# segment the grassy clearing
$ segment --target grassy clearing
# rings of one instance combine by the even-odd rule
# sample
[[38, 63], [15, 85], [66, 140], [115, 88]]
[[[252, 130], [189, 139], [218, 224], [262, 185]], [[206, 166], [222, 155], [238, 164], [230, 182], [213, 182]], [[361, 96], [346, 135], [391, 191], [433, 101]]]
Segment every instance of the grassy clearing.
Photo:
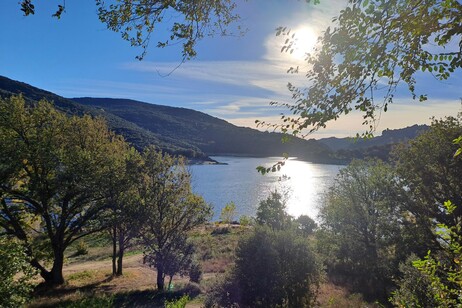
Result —
[[[234, 253], [240, 238], [251, 232], [251, 228], [245, 227], [210, 224], [194, 230], [191, 234], [191, 239], [196, 246], [196, 258], [200, 261], [203, 272], [203, 278], [199, 285], [190, 283], [188, 277], [173, 277], [174, 290], [161, 293], [155, 289], [155, 271], [142, 263], [142, 252], [141, 248], [135, 248], [125, 255], [124, 262], [124, 275], [120, 277], [111, 277], [111, 243], [106, 234], [94, 235], [85, 240], [88, 247], [88, 254], [79, 256], [72, 256], [76, 246], [71, 247], [67, 258], [68, 262], [64, 269], [66, 285], [51, 290], [38, 292], [28, 307], [36, 308], [43, 307], [164, 307], [166, 302], [173, 302], [186, 295], [190, 298], [186, 307], [201, 307], [206, 293], [234, 264]], [[346, 290], [329, 283], [323, 283], [320, 289], [318, 300], [320, 307], [375, 307], [363, 301], [359, 295], [350, 295]]]

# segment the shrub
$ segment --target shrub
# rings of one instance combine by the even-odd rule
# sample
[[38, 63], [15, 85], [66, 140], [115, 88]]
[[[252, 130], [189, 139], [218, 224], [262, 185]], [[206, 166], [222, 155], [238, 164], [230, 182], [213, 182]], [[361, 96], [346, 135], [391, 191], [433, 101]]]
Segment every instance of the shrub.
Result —
[[20, 307], [27, 301], [33, 288], [33, 286], [30, 281], [35, 274], [34, 270], [29, 263], [29, 259], [26, 255], [23, 247], [16, 242], [4, 237], [0, 237], [0, 307]]
[[316, 293], [320, 277], [320, 267], [306, 239], [299, 236], [292, 230], [279, 231], [266, 228], [258, 228], [250, 236], [240, 241], [236, 253], [236, 266], [228, 278], [215, 286], [211, 291], [206, 302], [206, 307], [225, 307], [235, 304], [246, 307], [278, 307], [282, 306], [295, 307], [305, 307], [312, 306], [316, 299]]
[[252, 224], [252, 218], [248, 216], [244, 215], [241, 215], [239, 219], [239, 223], [240, 225], [246, 227], [244, 226], [248, 226]]
[[79, 240], [77, 244], [76, 251], [75, 255], [77, 256], [84, 255], [88, 254], [88, 246], [85, 242], [84, 240]]
[[192, 282], [199, 283], [202, 277], [202, 268], [199, 262], [193, 262], [191, 265], [189, 272], [190, 281]]
[[189, 300], [189, 296], [185, 295], [180, 298], [176, 300], [168, 301], [165, 302], [165, 308], [184, 308], [188, 302]]

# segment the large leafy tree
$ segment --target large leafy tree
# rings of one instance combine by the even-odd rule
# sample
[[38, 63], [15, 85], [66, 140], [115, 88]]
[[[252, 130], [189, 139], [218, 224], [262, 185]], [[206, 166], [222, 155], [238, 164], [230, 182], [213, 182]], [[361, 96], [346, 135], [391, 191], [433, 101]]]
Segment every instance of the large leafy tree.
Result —
[[319, 248], [325, 259], [328, 266], [328, 272], [334, 280], [344, 282], [355, 290], [373, 298], [385, 299], [390, 287], [393, 286], [392, 278], [397, 272], [399, 262], [405, 260], [412, 248], [419, 247], [420, 231], [406, 211], [407, 194], [391, 167], [380, 161], [354, 161], [348, 166], [341, 170], [334, 184], [327, 193], [325, 201], [320, 210], [320, 229], [317, 235]]
[[105, 180], [105, 184], [107, 195], [106, 199], [108, 210], [105, 214], [107, 221], [108, 228], [112, 241], [113, 250], [112, 257], [112, 274], [119, 276], [123, 274], [123, 259], [125, 251], [133, 245], [136, 237], [138, 237], [142, 224], [140, 218], [144, 211], [140, 197], [140, 189], [142, 181], [142, 174], [141, 170], [142, 164], [142, 159], [140, 153], [133, 148], [129, 149], [120, 148], [111, 166], [109, 166], [109, 171]]
[[143, 153], [144, 164], [143, 173], [144, 182], [141, 191], [141, 197], [145, 210], [143, 226], [141, 234], [146, 250], [147, 260], [157, 271], [157, 286], [160, 290], [164, 289], [164, 283], [166, 275], [173, 276], [175, 269], [182, 269], [174, 264], [188, 264], [188, 262], [177, 262], [180, 255], [185, 254], [192, 249], [185, 243], [188, 231], [197, 226], [207, 221], [211, 215], [211, 207], [200, 197], [191, 192], [191, 176], [187, 169], [183, 158], [176, 158], [159, 152], [153, 147], [147, 147]]
[[[445, 80], [457, 69], [462, 66], [462, 46], [460, 38], [462, 31], [462, 4], [455, 0], [349, 0], [348, 5], [333, 21], [333, 25], [325, 30], [316, 49], [306, 57], [309, 69], [307, 73], [308, 85], [305, 89], [289, 85], [295, 102], [280, 103], [291, 110], [292, 116], [283, 116], [284, 121], [283, 130], [292, 130], [296, 133], [306, 129], [313, 131], [326, 126], [327, 122], [355, 110], [361, 111], [369, 132], [374, 131], [374, 121], [379, 113], [387, 110], [400, 83], [406, 85], [412, 97], [421, 101], [427, 100], [427, 95], [416, 88], [416, 77], [419, 72], [427, 72], [440, 80]], [[287, 45], [282, 49], [290, 53], [294, 45], [291, 32], [281, 27], [277, 34], [288, 36]], [[290, 71], [297, 72], [299, 68], [291, 68]]]
[[[425, 226], [428, 233], [433, 233], [438, 225], [442, 223], [448, 226], [454, 226], [462, 220], [462, 208], [458, 207], [449, 213], [443, 204], [449, 200], [457, 205], [462, 203], [462, 185], [460, 178], [462, 171], [462, 159], [453, 157], [459, 146], [453, 142], [462, 134], [462, 119], [460, 114], [458, 117], [450, 117], [440, 120], [434, 120], [430, 129], [413, 140], [407, 146], [403, 145], [397, 148], [394, 153], [398, 172], [403, 181], [402, 186], [407, 187], [412, 198], [412, 202], [408, 204], [408, 209], [421, 224]], [[437, 248], [438, 243], [435, 237], [434, 241]]]
[[[183, 61], [196, 57], [195, 44], [205, 36], [222, 35], [227, 35], [230, 24], [239, 19], [238, 15], [234, 12], [235, 4], [233, 0], [184, 0], [180, 1], [172, 0], [95, 0], [98, 10], [98, 16], [101, 21], [106, 24], [108, 29], [120, 33], [123, 39], [128, 41], [132, 46], [141, 47], [142, 51], [137, 58], [141, 60], [145, 55], [153, 33], [156, 37], [157, 47], [162, 47], [181, 44], [181, 52]], [[25, 16], [35, 14], [34, 0], [20, 0], [21, 9]], [[65, 2], [63, 1], [52, 16], [60, 18], [65, 9]], [[159, 37], [158, 27], [169, 30], [165, 37]]]
[[[47, 284], [60, 284], [64, 282], [63, 276], [64, 250], [76, 240], [105, 227], [97, 220], [106, 206], [107, 189], [105, 183], [110, 167], [114, 162], [116, 157], [127, 145], [122, 139], [109, 131], [104, 121], [87, 116], [81, 117], [69, 117], [59, 112], [49, 102], [41, 101], [35, 106], [26, 106], [23, 97], [14, 96], [8, 99], [0, 99], [0, 187], [1, 200], [0, 209], [0, 226], [2, 231], [17, 238], [23, 242], [31, 259], [31, 264], [38, 269]], [[52, 267], [49, 271], [41, 262], [40, 250], [51, 252]]]

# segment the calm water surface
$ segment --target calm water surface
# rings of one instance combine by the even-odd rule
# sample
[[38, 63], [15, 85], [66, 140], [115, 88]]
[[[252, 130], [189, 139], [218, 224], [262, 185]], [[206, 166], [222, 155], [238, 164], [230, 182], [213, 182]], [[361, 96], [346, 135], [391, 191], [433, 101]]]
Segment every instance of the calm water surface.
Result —
[[[190, 167], [192, 175], [192, 186], [195, 193], [202, 195], [207, 202], [211, 203], [214, 209], [214, 220], [217, 220], [224, 205], [232, 200], [236, 204], [237, 212], [236, 218], [242, 215], [254, 216], [260, 201], [266, 199], [272, 191], [276, 189], [287, 196], [287, 205], [289, 214], [296, 216], [306, 214], [313, 218], [317, 215], [320, 199], [325, 189], [329, 187], [338, 172], [344, 166], [317, 164], [291, 159], [285, 165], [280, 172], [272, 173], [263, 176], [256, 171], [256, 167], [260, 165], [269, 167], [281, 158], [216, 157], [212, 158], [228, 165], [195, 165]], [[286, 175], [290, 179], [280, 180], [282, 175]]]

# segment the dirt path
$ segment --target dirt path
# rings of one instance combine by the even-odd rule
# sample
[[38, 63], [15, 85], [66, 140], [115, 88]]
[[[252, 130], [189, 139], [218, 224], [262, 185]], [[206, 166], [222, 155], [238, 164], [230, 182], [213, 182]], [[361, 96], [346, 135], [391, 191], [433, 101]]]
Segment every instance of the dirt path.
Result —
[[[106, 260], [94, 261], [90, 261], [79, 263], [73, 263], [65, 266], [63, 270], [64, 274], [70, 274], [78, 272], [94, 270], [102, 270], [107, 269], [109, 272], [112, 268], [112, 262], [111, 258]], [[142, 261], [143, 255], [138, 253], [137, 255], [133, 255], [126, 257], [124, 257], [123, 264], [124, 269], [137, 268], [143, 267], [149, 269], [149, 266], [143, 265]]]

